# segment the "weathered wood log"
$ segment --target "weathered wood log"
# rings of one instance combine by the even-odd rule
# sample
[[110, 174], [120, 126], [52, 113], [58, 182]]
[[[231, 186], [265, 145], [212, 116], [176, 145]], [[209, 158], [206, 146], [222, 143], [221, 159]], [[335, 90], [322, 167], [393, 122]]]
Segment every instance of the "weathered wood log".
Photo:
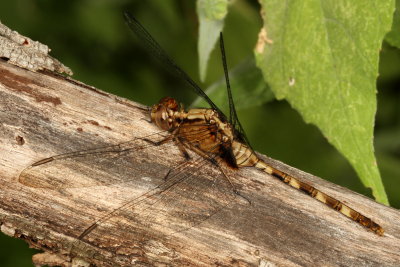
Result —
[[34, 41], [27, 37], [22, 35], [17, 32], [12, 30], [0, 22], [0, 58], [5, 59], [10, 63], [33, 71], [44, 70], [48, 70], [72, 75], [72, 71], [56, 59], [49, 55], [50, 50], [48, 46], [37, 41]]
[[[8, 235], [26, 240], [31, 246], [47, 252], [35, 256], [34, 261], [38, 264], [70, 266], [74, 261], [75, 266], [91, 263], [100, 266], [162, 265], [183, 266], [311, 266], [396, 266], [400, 261], [400, 214], [398, 210], [382, 205], [349, 190], [333, 184], [272, 159], [266, 159], [271, 164], [298, 178], [309, 182], [317, 188], [337, 198], [380, 224], [385, 230], [384, 236], [377, 235], [308, 196], [253, 168], [241, 169], [231, 173], [232, 182], [239, 188], [240, 194], [249, 199], [251, 204], [239, 198], [207, 220], [187, 230], [165, 238], [146, 238], [138, 235], [127, 214], [117, 213], [114, 218], [79, 241], [77, 237], [96, 219], [101, 218], [126, 201], [138, 185], [135, 181], [118, 186], [97, 186], [57, 190], [34, 188], [19, 183], [19, 176], [22, 171], [36, 161], [57, 154], [121, 143], [139, 136], [146, 136], [159, 130], [145, 120], [148, 115], [145, 107], [130, 101], [101, 91], [68, 78], [49, 73], [35, 73], [0, 61], [0, 214], [1, 230]], [[164, 146], [147, 156], [157, 159], [158, 164], [170, 164], [176, 149], [172, 146]], [[148, 187], [155, 186], [149, 181]]]

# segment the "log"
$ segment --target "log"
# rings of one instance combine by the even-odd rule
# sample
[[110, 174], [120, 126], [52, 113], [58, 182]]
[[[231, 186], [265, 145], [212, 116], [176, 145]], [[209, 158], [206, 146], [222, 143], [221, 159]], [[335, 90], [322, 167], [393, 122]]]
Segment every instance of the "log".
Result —
[[12, 30], [0, 22], [0, 58], [5, 59], [10, 63], [33, 71], [44, 70], [48, 70], [60, 73], [65, 73], [69, 75], [73, 74], [71, 70], [56, 59], [49, 55], [50, 48], [46, 45], [22, 35], [17, 32]]
[[[151, 179], [133, 179], [117, 173], [107, 181], [80, 186], [65, 188], [59, 184], [59, 190], [30, 186], [20, 182], [21, 172], [37, 161], [58, 154], [118, 144], [143, 136], [148, 136], [159, 131], [153, 124], [149, 123], [147, 107], [104, 92], [69, 78], [50, 72], [31, 72], [1, 60], [0, 65], [0, 189], [0, 221], [2, 233], [25, 240], [30, 246], [45, 251], [33, 257], [35, 265], [86, 266], [90, 264], [98, 266], [324, 266], [394, 266], [400, 262], [400, 214], [398, 210], [380, 204], [366, 197], [264, 156], [262, 157], [272, 165], [338, 199], [380, 224], [386, 230], [383, 236], [377, 235], [312, 198], [284, 184], [275, 178], [252, 168], [245, 168], [230, 171], [229, 178], [241, 194], [208, 219], [167, 236], [158, 233], [159, 228], [151, 228], [152, 236], [145, 236], [134, 222], [140, 214], [130, 215], [128, 210], [117, 212], [108, 220], [82, 238], [77, 239], [92, 223], [129, 200], [136, 191], [156, 187]], [[176, 146], [171, 145], [142, 151], [149, 160], [149, 167], [169, 169], [180, 162]], [[57, 178], [67, 181], [80, 173], [66, 173]], [[84, 171], [97, 173], [97, 169], [88, 164]], [[58, 169], [60, 173], [72, 171], [61, 164]], [[138, 163], [143, 155], [138, 153], [133, 160]], [[156, 219], [157, 214], [147, 214], [150, 220]]]

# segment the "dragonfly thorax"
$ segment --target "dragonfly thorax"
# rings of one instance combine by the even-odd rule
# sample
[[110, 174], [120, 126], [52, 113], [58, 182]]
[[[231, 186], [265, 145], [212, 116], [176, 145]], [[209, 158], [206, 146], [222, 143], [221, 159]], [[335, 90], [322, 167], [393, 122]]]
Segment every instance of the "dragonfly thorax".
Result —
[[232, 128], [230, 124], [221, 119], [217, 111], [208, 108], [196, 108], [185, 111], [181, 105], [173, 98], [169, 97], [164, 97], [156, 104], [152, 106], [151, 113], [151, 121], [154, 123], [160, 128], [164, 130], [174, 130], [182, 125], [194, 127], [204, 126], [208, 126], [209, 131], [218, 133], [216, 136], [220, 143], [230, 143], [233, 141], [234, 137]]

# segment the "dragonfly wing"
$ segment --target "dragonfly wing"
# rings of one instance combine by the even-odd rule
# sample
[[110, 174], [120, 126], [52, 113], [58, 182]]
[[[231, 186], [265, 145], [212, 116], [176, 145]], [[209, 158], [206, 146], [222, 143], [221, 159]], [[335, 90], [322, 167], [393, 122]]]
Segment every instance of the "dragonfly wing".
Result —
[[183, 70], [178, 66], [175, 62], [164, 50], [152, 36], [134, 16], [128, 12], [124, 12], [125, 21], [132, 31], [140, 40], [144, 44], [144, 48], [148, 50], [151, 55], [155, 58], [169, 70], [178, 77], [182, 78], [190, 87], [194, 92], [205, 100], [209, 104], [212, 109], [216, 110], [223, 116], [224, 116], [223, 112], [219, 109], [205, 93], [195, 81]]
[[[140, 236], [152, 236], [156, 233], [167, 236], [184, 231], [203, 222], [230, 204], [236, 197], [235, 191], [227, 178], [220, 168], [205, 158], [193, 154], [191, 160], [183, 162], [171, 170], [163, 183], [145, 194], [126, 203], [96, 222], [96, 227], [102, 228], [110, 223], [117, 224], [128, 232], [130, 228], [134, 227], [133, 231]], [[96, 234], [107, 230], [103, 229]], [[124, 221], [127, 224], [121, 225]]]
[[[57, 190], [69, 188], [76, 188], [111, 185], [115, 184], [124, 183], [146, 176], [156, 178], [161, 181], [168, 171], [166, 165], [158, 164], [152, 156], [157, 155], [160, 148], [153, 143], [164, 139], [170, 134], [163, 132], [142, 138], [138, 138], [125, 143], [94, 149], [63, 154], [40, 160], [22, 171], [19, 177], [19, 182], [24, 185], [35, 188], [44, 188], [53, 190]], [[162, 146], [171, 146], [174, 142], [167, 142]]]
[[202, 158], [196, 161], [192, 161], [187, 164], [184, 170], [177, 169], [172, 171], [170, 175], [171, 180], [180, 182], [168, 187], [162, 194], [158, 194], [153, 197], [150, 205], [143, 210], [143, 220], [152, 227], [159, 225], [163, 226], [164, 230], [168, 235], [184, 231], [203, 222], [230, 204], [236, 197], [235, 191], [229, 181], [220, 170], [206, 159]]
[[228, 70], [226, 57], [224, 44], [222, 31], [220, 34], [220, 48], [223, 66], [226, 83], [228, 100], [229, 106], [229, 120], [230, 124], [234, 127], [235, 137], [245, 144], [249, 147], [251, 148], [251, 146], [246, 136], [238, 117], [234, 103], [229, 79], [229, 74]]

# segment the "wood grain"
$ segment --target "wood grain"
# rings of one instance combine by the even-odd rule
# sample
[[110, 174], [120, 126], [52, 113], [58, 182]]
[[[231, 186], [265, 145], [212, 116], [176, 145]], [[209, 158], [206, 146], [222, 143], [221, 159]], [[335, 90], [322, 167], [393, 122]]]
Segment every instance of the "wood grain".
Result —
[[[139, 237], [127, 214], [121, 213], [100, 228], [93, 231], [82, 241], [75, 240], [91, 223], [128, 199], [130, 193], [137, 185], [127, 182], [128, 186], [95, 186], [89, 190], [80, 188], [59, 191], [34, 188], [20, 184], [18, 178], [22, 170], [38, 160], [57, 154], [115, 144], [159, 131], [144, 119], [148, 115], [144, 106], [110, 94], [61, 76], [48, 73], [34, 73], [0, 61], [0, 214], [1, 230], [9, 235], [26, 240], [30, 245], [46, 252], [35, 257], [36, 263], [67, 266], [84, 262], [102, 266], [156, 266], [160, 265], [177, 266], [266, 266], [337, 266], [397, 266], [400, 261], [400, 214], [398, 210], [377, 203], [370, 199], [269, 158], [265, 158], [267, 162], [331, 195], [373, 219], [385, 229], [384, 237], [378, 236], [308, 196], [253, 168], [242, 169], [229, 174], [242, 195], [249, 199], [251, 203], [238, 199], [204, 222], [190, 229], [165, 238], [158, 238], [156, 232], [153, 239]], [[177, 150], [172, 146], [166, 146], [148, 157], [158, 157], [158, 164], [174, 164], [173, 154]]]

